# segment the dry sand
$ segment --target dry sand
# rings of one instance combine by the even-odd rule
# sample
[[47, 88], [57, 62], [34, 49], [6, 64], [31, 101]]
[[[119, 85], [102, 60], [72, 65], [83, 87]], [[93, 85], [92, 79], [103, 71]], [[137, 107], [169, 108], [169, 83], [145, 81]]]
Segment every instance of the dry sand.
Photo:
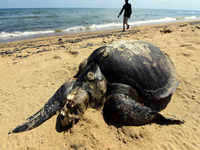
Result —
[[[97, 150], [196, 150], [200, 150], [200, 52], [200, 20], [193, 22], [185, 22], [148, 26], [134, 27], [128, 32], [112, 31], [108, 31], [93, 33], [85, 33], [74, 35], [57, 36], [0, 44], [0, 135], [0, 150]], [[57, 133], [55, 127], [56, 117], [52, 118], [34, 130], [20, 134], [8, 135], [8, 131], [18, 125], [24, 122], [27, 117], [39, 110], [48, 99], [59, 87], [63, 83], [71, 78], [76, 73], [79, 64], [83, 59], [87, 58], [90, 53], [98, 47], [121, 39], [131, 40], [131, 39], [147, 41], [159, 47], [171, 58], [175, 65], [180, 84], [173, 97], [171, 102], [168, 106], [162, 113], [165, 116], [185, 120], [184, 125], [177, 125], [163, 126], [156, 124], [150, 124], [138, 127], [132, 126], [126, 126], [119, 128], [107, 125], [103, 119], [101, 112], [90, 108], [85, 114], [83, 119], [71, 129], [64, 133]]]

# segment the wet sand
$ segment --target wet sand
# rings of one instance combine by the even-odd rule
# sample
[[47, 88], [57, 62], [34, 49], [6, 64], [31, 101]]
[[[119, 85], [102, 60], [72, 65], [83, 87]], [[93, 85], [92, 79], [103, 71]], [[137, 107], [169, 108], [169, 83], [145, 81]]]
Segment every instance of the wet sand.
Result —
[[[0, 150], [135, 150], [199, 150], [200, 146], [200, 55], [200, 21], [195, 21], [191, 22], [186, 22], [133, 27], [127, 32], [122, 32], [117, 30], [96, 32], [97, 33], [84, 33], [73, 35], [56, 36], [40, 38], [9, 43], [1, 43], [0, 46], [0, 144]], [[175, 65], [180, 84], [172, 98], [171, 102], [165, 110], [161, 112], [164, 116], [178, 119], [186, 121], [183, 125], [176, 125], [162, 126], [154, 123], [143, 126], [126, 126], [119, 128], [107, 125], [104, 120], [100, 111], [92, 109], [88, 109], [82, 120], [71, 129], [64, 133], [57, 133], [55, 129], [56, 116], [55, 116], [37, 128], [33, 130], [19, 134], [8, 135], [9, 130], [24, 122], [27, 117], [38, 111], [59, 87], [63, 83], [73, 77], [77, 70], [80, 62], [89, 56], [91, 52], [97, 48], [106, 44], [122, 39], [125, 40], [141, 40], [149, 42], [159, 47], [171, 58]]]

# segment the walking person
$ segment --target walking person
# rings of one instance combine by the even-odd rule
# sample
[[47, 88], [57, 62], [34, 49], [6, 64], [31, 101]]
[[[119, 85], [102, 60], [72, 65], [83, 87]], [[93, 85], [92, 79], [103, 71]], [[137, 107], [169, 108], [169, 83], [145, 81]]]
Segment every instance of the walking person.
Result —
[[127, 0], [125, 0], [125, 3], [122, 8], [118, 16], [118, 19], [123, 12], [124, 10], [123, 24], [123, 31], [125, 31], [125, 24], [126, 26], [127, 31], [128, 30], [130, 26], [129, 27], [128, 20], [131, 16], [132, 12], [131, 4], [127, 2], [129, 1]]

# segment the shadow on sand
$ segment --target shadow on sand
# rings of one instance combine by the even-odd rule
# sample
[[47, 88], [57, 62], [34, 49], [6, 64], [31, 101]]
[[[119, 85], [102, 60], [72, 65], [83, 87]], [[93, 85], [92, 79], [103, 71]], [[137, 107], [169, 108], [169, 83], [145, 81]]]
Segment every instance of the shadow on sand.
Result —
[[158, 114], [154, 120], [152, 122], [144, 124], [139, 125], [135, 125], [133, 122], [133, 124], [129, 123], [128, 124], [124, 123], [116, 123], [111, 120], [110, 120], [105, 116], [107, 115], [103, 115], [105, 121], [108, 125], [112, 125], [118, 128], [122, 127], [123, 126], [138, 126], [147, 125], [153, 123], [165, 126], [172, 125], [180, 125], [185, 123], [185, 121], [183, 120], [178, 120], [171, 118], [167, 118], [162, 115], [158, 113]]
[[[158, 113], [157, 117], [151, 122], [146, 124], [142, 124], [144, 125], [151, 124], [151, 123], [155, 123], [161, 125], [179, 125], [184, 124], [185, 121], [183, 120], [178, 120], [170, 118], [167, 118], [162, 115]], [[59, 120], [61, 118], [57, 117], [56, 126], [56, 131], [59, 132], [67, 131], [72, 128], [75, 124], [77, 124], [79, 120], [77, 120], [72, 124], [70, 124], [64, 127], [62, 127]], [[116, 127], [117, 128], [119, 128], [123, 126], [143, 126], [141, 125], [135, 125], [128, 123], [130, 124], [123, 123], [119, 124], [121, 123], [116, 123], [110, 120], [109, 121], [105, 114], [103, 114], [104, 121], [109, 125], [112, 125]]]

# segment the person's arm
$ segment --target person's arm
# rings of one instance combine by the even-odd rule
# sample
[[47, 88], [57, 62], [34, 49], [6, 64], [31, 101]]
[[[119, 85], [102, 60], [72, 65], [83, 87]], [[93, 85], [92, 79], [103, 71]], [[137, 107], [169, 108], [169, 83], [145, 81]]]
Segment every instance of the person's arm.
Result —
[[124, 5], [123, 7], [118, 15], [118, 19], [122, 13], [124, 9]]

